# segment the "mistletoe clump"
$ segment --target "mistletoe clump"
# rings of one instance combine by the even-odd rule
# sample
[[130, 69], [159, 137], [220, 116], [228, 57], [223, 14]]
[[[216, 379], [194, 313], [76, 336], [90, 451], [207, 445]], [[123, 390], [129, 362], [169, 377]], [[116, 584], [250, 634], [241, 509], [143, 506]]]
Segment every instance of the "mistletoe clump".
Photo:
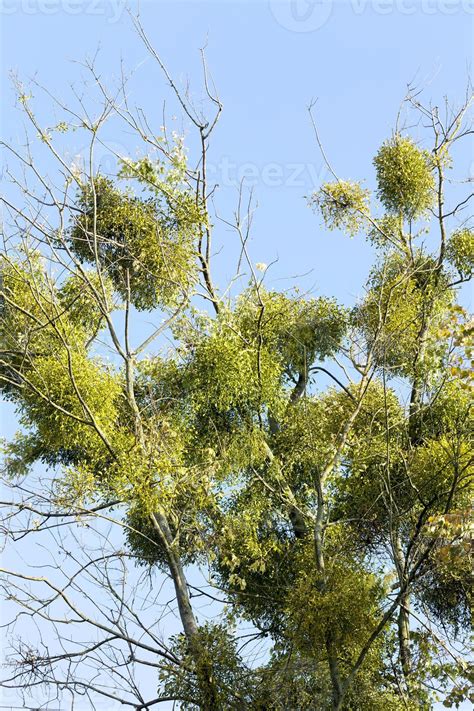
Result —
[[447, 258], [450, 262], [464, 279], [469, 279], [472, 275], [474, 264], [474, 232], [472, 229], [464, 228], [455, 231], [452, 235], [447, 246]]
[[[363, 332], [369, 343], [374, 343], [374, 354], [376, 361], [390, 368], [391, 376], [396, 374], [411, 375], [417, 359], [416, 355], [419, 345], [420, 324], [426, 309], [430, 307], [430, 318], [424, 327], [425, 349], [423, 361], [423, 370], [436, 372], [446, 354], [447, 343], [438, 337], [438, 326], [446, 316], [452, 300], [452, 294], [446, 288], [446, 275], [436, 271], [436, 260], [420, 251], [415, 255], [413, 264], [408, 263], [400, 254], [391, 254], [379, 265], [375, 265], [370, 277], [371, 289], [361, 303], [353, 311], [354, 322]], [[382, 314], [384, 325], [383, 332], [379, 333], [380, 314]]]
[[324, 223], [329, 229], [342, 229], [352, 236], [358, 233], [361, 229], [368, 211], [369, 191], [361, 187], [360, 183], [356, 182], [339, 180], [332, 183], [325, 183], [318, 192], [313, 195], [311, 201], [312, 205], [321, 212]]
[[268, 291], [261, 287], [257, 290], [253, 288], [248, 290], [241, 295], [236, 312], [238, 329], [249, 343], [265, 345], [283, 365], [286, 373], [294, 378], [304, 371], [316, 360], [322, 360], [331, 355], [339, 348], [346, 331], [347, 315], [345, 311], [335, 300], [322, 297], [316, 298], [301, 298], [296, 290], [292, 296], [274, 291]]
[[108, 272], [118, 293], [124, 299], [128, 299], [138, 310], [151, 310], [159, 305], [172, 306], [186, 298], [197, 278], [195, 244], [199, 218], [194, 210], [194, 221], [188, 214], [184, 220], [178, 201], [165, 209], [157, 197], [142, 199], [116, 188], [110, 179], [98, 175], [92, 182], [83, 186], [78, 196], [79, 216], [75, 219], [70, 234], [71, 247], [82, 261], [97, 263]]
[[424, 214], [431, 207], [434, 197], [434, 177], [432, 171], [431, 157], [428, 151], [419, 149], [411, 139], [396, 135], [384, 143], [374, 158], [374, 164], [376, 169], [378, 188], [378, 196], [382, 203], [389, 213], [400, 214], [407, 219], [414, 219]]

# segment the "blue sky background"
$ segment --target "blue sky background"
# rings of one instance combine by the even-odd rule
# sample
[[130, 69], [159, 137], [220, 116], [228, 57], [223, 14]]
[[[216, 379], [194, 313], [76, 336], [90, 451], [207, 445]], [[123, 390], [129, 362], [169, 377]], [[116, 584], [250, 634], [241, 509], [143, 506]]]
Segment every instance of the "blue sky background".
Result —
[[[318, 97], [317, 114], [319, 129], [332, 164], [343, 178], [367, 178], [367, 187], [374, 187], [372, 157], [382, 142], [390, 133], [409, 80], [426, 89], [426, 99], [440, 102], [445, 94], [455, 103], [462, 102], [473, 57], [474, 0], [330, 0], [320, 1], [248, 0], [239, 2], [165, 1], [141, 2], [141, 21], [176, 79], [183, 87], [188, 79], [196, 102], [202, 98], [199, 48], [207, 44], [207, 62], [225, 108], [209, 154], [212, 175], [221, 186], [216, 198], [221, 214], [228, 219], [235, 208], [239, 178], [253, 189], [257, 204], [250, 251], [255, 262], [269, 263], [278, 258], [268, 280], [284, 288], [292, 282], [280, 280], [312, 270], [301, 282], [303, 287], [351, 304], [360, 293], [374, 255], [361, 236], [351, 240], [337, 233], [326, 233], [306, 204], [306, 197], [326, 177], [306, 109], [310, 99]], [[81, 68], [73, 62], [99, 51], [98, 66], [105, 82], [118, 76], [122, 57], [127, 68], [136, 70], [132, 86], [133, 98], [146, 108], [157, 129], [162, 122], [162, 101], [168, 98], [169, 124], [187, 132], [187, 124], [173, 117], [173, 103], [164, 81], [135, 34], [122, 0], [108, 2], [65, 0], [0, 0], [2, 43], [1, 135], [14, 143], [22, 140], [19, 116], [13, 107], [9, 76], [10, 69], [26, 80], [34, 75], [67, 102], [69, 81], [80, 79]], [[216, 258], [216, 274], [223, 282], [233, 274], [236, 239], [220, 225], [216, 232], [217, 245], [225, 248]], [[136, 147], [128, 136], [108, 136], [117, 151], [133, 153]], [[474, 173], [474, 155], [465, 151], [458, 156], [465, 177]], [[4, 408], [3, 433], [8, 436], [16, 426], [10, 410]], [[53, 116], [51, 104], [43, 98], [36, 102], [41, 114]], [[81, 149], [80, 141], [67, 147], [71, 155]], [[103, 164], [112, 159], [104, 149]]]
[[[318, 97], [317, 118], [324, 144], [337, 173], [349, 178], [367, 178], [367, 187], [373, 187], [372, 157], [383, 140], [390, 134], [408, 82], [415, 79], [417, 86], [426, 86], [426, 99], [439, 102], [446, 93], [455, 104], [463, 98], [472, 52], [474, 0], [335, 0], [293, 1], [175, 2], [141, 2], [142, 21], [175, 78], [184, 85], [188, 78], [197, 102], [201, 97], [199, 48], [207, 43], [208, 63], [224, 105], [224, 114], [215, 133], [209, 159], [220, 186], [219, 209], [228, 217], [236, 203], [236, 191], [225, 184], [248, 175], [259, 204], [254, 223], [252, 253], [256, 261], [281, 260], [270, 275], [281, 278], [314, 269], [306, 285], [349, 302], [360, 292], [372, 255], [362, 237], [352, 240], [340, 235], [323, 233], [318, 220], [307, 207], [305, 197], [325, 175], [306, 109], [310, 99]], [[2, 134], [14, 141], [20, 136], [19, 114], [11, 109], [8, 69], [25, 79], [34, 74], [67, 101], [69, 81], [80, 77], [80, 68], [72, 62], [93, 54], [100, 45], [98, 62], [103, 78], [111, 81], [118, 75], [120, 57], [128, 68], [136, 68], [132, 95], [147, 108], [157, 127], [161, 122], [162, 100], [171, 98], [156, 67], [135, 35], [122, 0], [87, 0], [81, 4], [76, 0], [0, 0], [3, 4], [2, 25]], [[136, 147], [123, 136], [111, 136], [111, 141], [133, 152]], [[39, 97], [36, 105], [52, 118], [50, 104]], [[225, 244], [235, 239], [222, 231], [218, 237]], [[470, 171], [473, 155], [461, 157]], [[182, 125], [179, 119], [174, 123], [179, 131]]]

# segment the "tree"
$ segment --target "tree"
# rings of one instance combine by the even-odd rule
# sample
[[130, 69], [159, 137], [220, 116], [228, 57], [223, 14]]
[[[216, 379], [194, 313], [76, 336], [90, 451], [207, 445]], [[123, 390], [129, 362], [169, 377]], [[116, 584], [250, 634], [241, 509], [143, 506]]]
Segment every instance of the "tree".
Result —
[[[473, 232], [464, 214], [472, 194], [447, 207], [444, 189], [453, 146], [473, 133], [468, 121], [470, 99], [443, 119], [411, 90], [403, 104], [429, 123], [433, 145], [422, 149], [400, 125], [374, 158], [378, 204], [361, 184], [340, 179], [327, 163], [332, 179], [308, 199], [328, 229], [345, 229], [352, 237], [362, 232], [375, 245], [376, 259], [362, 300], [349, 309], [329, 299], [267, 289], [265, 265], [254, 266], [248, 252], [252, 205], [245, 212], [243, 187], [233, 220], [215, 214], [206, 169], [210, 139], [222, 110], [203, 61], [204, 87], [213, 115], [205, 119], [179, 90], [136, 19], [137, 32], [166, 77], [199, 141], [198, 165], [192, 168], [180, 136], [158, 135], [140, 110], [130, 107], [124, 80], [116, 94], [103, 84], [93, 62], [86, 66], [103, 101], [99, 114], [56, 103], [65, 118], [53, 128], [44, 128], [33, 110], [33, 98], [18, 84], [18, 99], [41, 147], [57, 165], [54, 179], [44, 170], [29, 138], [23, 151], [5, 144], [21, 171], [9, 173], [20, 196], [3, 198], [8, 213], [3, 249], [1, 378], [4, 396], [14, 404], [22, 430], [6, 445], [3, 531], [12, 542], [50, 535], [59, 556], [40, 573], [3, 569], [3, 588], [13, 608], [12, 633], [25, 615], [38, 626], [38, 643], [11, 637], [12, 651], [5, 687], [44, 688], [62, 698], [116, 699], [138, 711], [175, 699], [183, 709], [430, 709], [437, 693], [449, 707], [466, 697], [470, 669], [450, 637], [468, 630], [471, 577], [468, 540], [471, 479], [468, 360], [472, 329], [456, 295], [473, 270]], [[216, 218], [235, 231], [250, 280], [235, 299], [216, 287], [211, 276], [212, 232]], [[145, 151], [138, 159], [119, 156], [116, 175], [97, 172], [93, 156], [107, 121], [132, 132]], [[89, 136], [88, 166], [69, 166], [60, 149], [61, 135], [75, 129]], [[173, 598], [182, 632], [168, 639], [160, 628]], [[203, 597], [215, 601], [215, 620], [200, 624], [195, 602]], [[155, 693], [145, 693], [140, 670], [153, 668]], [[142, 314], [157, 324], [150, 334], [137, 327]], [[258, 644], [266, 650], [259, 662], [252, 661]], [[197, 568], [206, 571], [206, 580], [196, 584]], [[242, 642], [244, 624], [251, 624], [251, 634]], [[81, 630], [72, 640], [68, 626]]]

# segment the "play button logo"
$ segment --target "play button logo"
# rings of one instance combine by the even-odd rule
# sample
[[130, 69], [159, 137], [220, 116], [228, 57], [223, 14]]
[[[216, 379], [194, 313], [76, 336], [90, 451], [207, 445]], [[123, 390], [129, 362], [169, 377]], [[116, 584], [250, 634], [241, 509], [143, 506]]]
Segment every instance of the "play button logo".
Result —
[[332, 10], [333, 0], [270, 0], [270, 9], [277, 22], [283, 27], [289, 31], [303, 33], [312, 32], [318, 30], [328, 21]]

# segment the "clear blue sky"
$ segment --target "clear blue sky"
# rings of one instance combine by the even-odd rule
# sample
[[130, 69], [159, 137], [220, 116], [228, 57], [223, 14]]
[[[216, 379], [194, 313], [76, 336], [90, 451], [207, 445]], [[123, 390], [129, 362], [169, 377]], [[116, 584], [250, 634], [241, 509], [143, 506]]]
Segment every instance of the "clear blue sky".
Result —
[[[224, 113], [216, 133], [209, 160], [217, 182], [221, 184], [219, 208], [228, 217], [235, 204], [237, 180], [247, 177], [258, 201], [251, 247], [254, 260], [268, 263], [279, 257], [271, 276], [276, 279], [315, 270], [303, 280], [303, 285], [351, 304], [360, 292], [373, 255], [361, 237], [351, 240], [336, 233], [325, 234], [304, 200], [325, 175], [305, 107], [318, 96], [318, 123], [328, 153], [339, 174], [349, 178], [367, 177], [367, 187], [373, 187], [372, 157], [383, 140], [390, 134], [407, 83], [415, 78], [418, 86], [426, 86], [426, 97], [438, 103], [446, 93], [454, 102], [462, 100], [473, 55], [474, 0], [274, 0], [141, 2], [142, 22], [176, 78], [184, 83], [187, 77], [199, 100], [199, 48], [206, 44], [208, 64], [224, 105]], [[101, 48], [98, 63], [104, 80], [118, 75], [120, 56], [128, 68], [136, 68], [133, 95], [147, 107], [157, 127], [161, 124], [162, 99], [170, 96], [133, 30], [122, 0], [103, 2], [96, 0], [0, 0], [0, 20], [2, 28], [2, 92], [1, 105], [2, 137], [16, 141], [21, 136], [17, 113], [13, 109], [8, 71], [12, 70], [25, 79], [33, 75], [66, 99], [68, 82], [80, 76], [79, 66], [72, 64]], [[232, 273], [224, 252], [218, 258], [218, 274], [224, 278]], [[134, 149], [126, 137], [109, 136], [118, 151]], [[473, 176], [474, 155], [462, 155], [460, 159]], [[14, 422], [5, 415], [3, 429], [6, 435], [14, 428]], [[224, 230], [218, 231], [218, 244], [234, 239]], [[39, 109], [47, 115], [51, 107], [44, 100]]]

